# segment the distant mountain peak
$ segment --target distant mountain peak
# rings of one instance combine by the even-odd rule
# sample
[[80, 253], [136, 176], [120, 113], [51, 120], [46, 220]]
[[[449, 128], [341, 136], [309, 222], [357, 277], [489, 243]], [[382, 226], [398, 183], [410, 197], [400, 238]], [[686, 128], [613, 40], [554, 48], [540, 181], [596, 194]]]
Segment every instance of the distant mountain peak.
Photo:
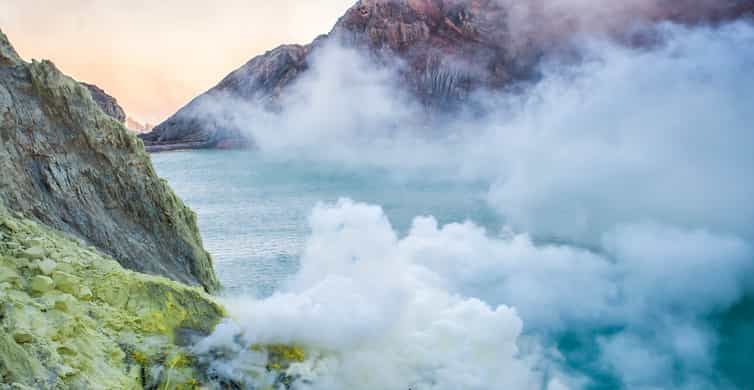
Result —
[[402, 63], [399, 72], [401, 87], [414, 96], [430, 113], [451, 111], [479, 88], [499, 90], [512, 87], [521, 82], [536, 80], [540, 61], [549, 53], [558, 52], [576, 35], [581, 33], [600, 34], [636, 45], [629, 33], [638, 22], [653, 23], [663, 21], [683, 23], [709, 23], [737, 18], [754, 10], [754, 0], [630, 0], [601, 7], [581, 1], [536, 0], [527, 2], [508, 0], [361, 0], [345, 12], [328, 35], [320, 36], [308, 45], [284, 45], [254, 58], [222, 80], [218, 85], [192, 101], [149, 133], [140, 136], [150, 151], [181, 149], [246, 147], [254, 143], [243, 135], [248, 129], [224, 120], [222, 110], [217, 113], [207, 112], [206, 106], [213, 106], [213, 99], [231, 98], [245, 106], [276, 112], [281, 109], [281, 97], [310, 69], [312, 53], [333, 42], [363, 52], [379, 64]]

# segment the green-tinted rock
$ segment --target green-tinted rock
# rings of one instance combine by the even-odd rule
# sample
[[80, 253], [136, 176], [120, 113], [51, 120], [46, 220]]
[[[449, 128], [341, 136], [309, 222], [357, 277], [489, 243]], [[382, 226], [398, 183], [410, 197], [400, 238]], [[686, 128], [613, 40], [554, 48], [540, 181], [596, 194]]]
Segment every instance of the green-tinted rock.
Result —
[[57, 289], [64, 292], [71, 294], [75, 294], [79, 291], [80, 281], [77, 277], [65, 272], [59, 271], [54, 271], [52, 274], [52, 278], [55, 283]]
[[76, 289], [75, 293], [77, 298], [84, 301], [89, 301], [93, 298], [93, 294], [90, 288], [86, 286], [80, 286]]
[[50, 291], [54, 289], [55, 285], [54, 281], [50, 278], [42, 275], [37, 275], [32, 278], [30, 282], [30, 290], [35, 293], [39, 293], [42, 294]]
[[20, 382], [26, 383], [32, 385], [36, 383], [37, 379], [42, 378], [44, 370], [38, 360], [29, 355], [1, 326], [0, 329], [0, 376], [3, 382], [8, 381], [7, 383]]
[[49, 259], [45, 259], [43, 260], [36, 265], [42, 274], [49, 276], [53, 273], [57, 265], [57, 263]]
[[[20, 233], [10, 234], [0, 245], [0, 277], [6, 281], [0, 283], [0, 382], [15, 383], [34, 389], [142, 389], [147, 383], [157, 389], [193, 389], [199, 384], [196, 378], [203, 378], [186, 348], [179, 345], [180, 339], [177, 335], [186, 329], [199, 334], [210, 332], [225, 314], [222, 308], [200, 289], [190, 287], [159, 277], [145, 275], [126, 270], [111, 258], [81, 246], [79, 242], [41, 225], [15, 219]], [[28, 260], [19, 260], [19, 251], [6, 249], [13, 243], [21, 245], [29, 236], [40, 238], [41, 249], [58, 265], [49, 277], [39, 273], [40, 261], [33, 261], [33, 267], [27, 267]], [[0, 221], [6, 212], [0, 206]], [[62, 258], [77, 260], [65, 262]], [[141, 374], [147, 373], [147, 382]]]
[[44, 245], [45, 244], [43, 240], [38, 237], [34, 237], [36, 238], [30, 238], [26, 240], [24, 240], [23, 244], [28, 247], [40, 247]]
[[33, 260], [39, 260], [43, 259], [46, 255], [46, 251], [42, 247], [38, 246], [35, 246], [30, 248], [24, 249], [20, 254], [22, 257]]
[[13, 269], [4, 266], [0, 266], [0, 283], [6, 283], [13, 284], [17, 283], [20, 279], [20, 277], [17, 272]]
[[12, 232], [16, 232], [18, 229], [18, 225], [14, 222], [10, 220], [4, 220], [3, 222], [2, 220], [2, 225], [6, 228]]
[[34, 336], [30, 333], [32, 332], [24, 331], [17, 331], [13, 333], [13, 338], [15, 342], [21, 344], [28, 343], [32, 342]]

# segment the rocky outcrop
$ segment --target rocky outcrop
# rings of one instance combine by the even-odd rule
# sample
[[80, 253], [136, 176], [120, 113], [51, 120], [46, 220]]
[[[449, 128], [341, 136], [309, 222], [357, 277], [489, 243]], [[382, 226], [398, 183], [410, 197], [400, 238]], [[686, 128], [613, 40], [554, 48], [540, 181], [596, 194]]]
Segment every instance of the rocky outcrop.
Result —
[[158, 275], [213, 291], [219, 288], [209, 254], [203, 249], [196, 223], [196, 217], [156, 174], [141, 142], [114, 119], [104, 114], [92, 98], [90, 91], [62, 73], [49, 61], [26, 63], [15, 52], [4, 35], [0, 33], [0, 172], [0, 201], [9, 209], [54, 228], [71, 234], [111, 256], [128, 269]]
[[120, 106], [115, 98], [108, 94], [103, 90], [95, 85], [81, 82], [81, 84], [89, 90], [94, 100], [104, 113], [115, 119], [119, 122], [125, 124], [126, 118], [126, 114], [122, 107]]
[[[334, 42], [360, 50], [378, 63], [395, 63], [397, 59], [406, 66], [400, 67], [400, 85], [411, 93], [432, 113], [452, 111], [474, 91], [483, 88], [497, 90], [513, 87], [521, 81], [537, 80], [537, 63], [546, 55], [561, 50], [570, 37], [586, 28], [595, 29], [631, 44], [638, 44], [625, 34], [637, 19], [652, 22], [670, 20], [682, 23], [705, 23], [733, 19], [753, 12], [754, 0], [662, 0], [631, 3], [624, 11], [631, 15], [623, 26], [614, 15], [590, 16], [593, 20], [580, 20], [580, 14], [568, 19], [545, 5], [553, 2], [541, 0], [513, 6], [515, 2], [503, 0], [361, 0], [348, 10], [329, 34], [318, 38], [310, 46], [286, 45], [256, 57], [221, 81], [217, 86], [195, 99], [149, 133], [141, 136], [150, 151], [181, 149], [239, 147], [251, 145], [251, 141], [242, 137], [245, 129], [225, 119], [223, 110], [212, 111], [213, 101], [228, 100], [273, 111], [277, 109], [280, 98], [300, 75], [308, 71], [311, 54], [328, 42]], [[600, 23], [600, 19], [611, 20], [608, 24]]]
[[192, 357], [187, 336], [208, 334], [225, 315], [224, 310], [202, 291], [160, 278], [127, 271], [114, 260], [92, 248], [85, 247], [73, 237], [67, 237], [34, 221], [13, 216], [0, 206], [0, 389], [159, 389], [195, 388], [205, 380], [200, 364]]

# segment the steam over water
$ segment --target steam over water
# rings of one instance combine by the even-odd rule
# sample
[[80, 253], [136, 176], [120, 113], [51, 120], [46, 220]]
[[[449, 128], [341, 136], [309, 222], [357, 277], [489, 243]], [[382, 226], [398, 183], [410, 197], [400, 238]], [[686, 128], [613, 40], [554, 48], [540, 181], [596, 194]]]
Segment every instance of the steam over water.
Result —
[[[195, 352], [217, 376], [254, 389], [276, 384], [276, 378], [265, 370], [266, 355], [249, 349], [254, 344], [298, 344], [306, 349], [307, 359], [288, 368], [293, 389], [442, 390], [473, 389], [742, 389], [754, 387], [749, 365], [754, 317], [750, 298], [754, 284], [754, 126], [754, 28], [745, 22], [712, 28], [658, 27], [658, 46], [631, 50], [595, 38], [580, 42], [582, 64], [565, 66], [554, 61], [542, 66], [542, 80], [518, 96], [480, 95], [477, 103], [492, 108], [485, 116], [462, 115], [430, 133], [395, 127], [416, 122], [411, 105], [397, 104], [385, 71], [369, 82], [368, 65], [347, 49], [332, 47], [320, 54], [308, 79], [299, 83], [295, 101], [278, 117], [248, 111], [232, 102], [218, 102], [235, 124], [246, 123], [260, 151], [177, 153], [153, 156], [158, 170], [199, 214], [200, 227], [229, 293], [226, 302], [233, 317], [195, 346]], [[357, 83], [332, 84], [342, 74], [356, 76]]]
[[199, 222], [205, 246], [213, 255], [217, 272], [228, 295], [248, 294], [264, 297], [271, 295], [284, 279], [295, 273], [299, 267], [299, 260], [310, 232], [308, 217], [319, 202], [335, 202], [342, 197], [382, 205], [397, 229], [405, 234], [416, 215], [434, 215], [444, 223], [472, 220], [496, 230], [502, 224], [484, 199], [489, 183], [467, 180], [459, 182], [441, 178], [406, 176], [380, 168], [351, 169], [337, 164], [276, 158], [243, 151], [193, 151], [152, 155], [152, 159], [159, 173], [199, 215]]

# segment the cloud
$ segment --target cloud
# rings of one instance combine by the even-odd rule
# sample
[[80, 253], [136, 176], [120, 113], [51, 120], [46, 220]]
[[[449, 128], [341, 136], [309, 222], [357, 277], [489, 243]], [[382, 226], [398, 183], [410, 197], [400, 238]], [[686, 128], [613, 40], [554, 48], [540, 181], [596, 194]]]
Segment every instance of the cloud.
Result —
[[[540, 389], [543, 382], [557, 386], [559, 381], [547, 379], [535, 369], [533, 361], [519, 357], [518, 339], [522, 330], [522, 322], [513, 309], [503, 305], [493, 306], [474, 298], [466, 298], [446, 291], [433, 272], [405, 256], [395, 233], [379, 207], [342, 200], [334, 205], [320, 205], [314, 211], [310, 221], [312, 232], [302, 259], [302, 269], [286, 288], [267, 299], [230, 299], [227, 303], [240, 327], [237, 334], [242, 336], [240, 352], [252, 344], [293, 343], [306, 346], [310, 357], [305, 363], [293, 365], [288, 372], [299, 379], [293, 387], [305, 389], [378, 389], [393, 388], [438, 389], [488, 389], [490, 385], [521, 389]], [[226, 325], [200, 344], [199, 354], [227, 344]], [[242, 354], [233, 354], [229, 359], [211, 360], [218, 372], [238, 372], [226, 367], [240, 367], [248, 362]], [[236, 375], [233, 379], [243, 381], [244, 375]]]
[[[602, 38], [586, 39], [577, 44], [583, 61], [573, 65], [551, 58], [542, 64], [543, 79], [522, 94], [504, 96], [484, 90], [473, 98], [488, 111], [485, 115], [461, 111], [456, 117], [427, 129], [422, 110], [396, 87], [395, 68], [377, 68], [356, 52], [337, 46], [326, 48], [314, 59], [311, 73], [295, 85], [285, 109], [278, 113], [245, 112], [229, 104], [218, 104], [237, 125], [253, 132], [262, 153], [337, 161], [348, 166], [378, 165], [402, 172], [448, 178], [477, 178], [489, 183], [488, 201], [506, 223], [504, 231], [487, 231], [470, 221], [440, 226], [433, 217], [418, 217], [405, 237], [395, 231], [380, 208], [346, 201], [317, 207], [311, 217], [311, 230], [300, 270], [285, 288], [268, 299], [239, 298], [229, 303], [244, 343], [302, 343], [312, 358], [290, 370], [301, 378], [300, 388], [412, 388], [417, 389], [582, 387], [606, 377], [627, 388], [733, 388], [717, 368], [720, 335], [710, 318], [724, 313], [750, 292], [753, 253], [754, 183], [751, 179], [754, 112], [754, 80], [746, 76], [754, 63], [754, 27], [744, 22], [715, 27], [688, 27], [666, 24], [656, 28], [661, 45], [633, 49]], [[243, 367], [242, 352], [212, 363], [224, 367]], [[221, 332], [207, 340], [223, 345], [227, 339]], [[564, 346], [569, 337], [580, 342], [575, 351]]]

